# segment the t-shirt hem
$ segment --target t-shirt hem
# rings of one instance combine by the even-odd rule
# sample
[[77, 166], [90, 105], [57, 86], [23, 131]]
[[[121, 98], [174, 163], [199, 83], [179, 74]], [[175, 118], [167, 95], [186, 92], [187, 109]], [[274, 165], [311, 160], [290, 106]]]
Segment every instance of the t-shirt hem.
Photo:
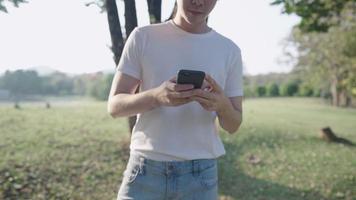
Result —
[[231, 91], [225, 92], [225, 95], [228, 97], [243, 96], [243, 91], [241, 90], [234, 90], [236, 91]]
[[117, 71], [119, 71], [123, 73], [131, 76], [137, 79], [141, 80], [140, 74], [139, 73], [132, 70], [130, 70], [126, 68], [117, 68]]

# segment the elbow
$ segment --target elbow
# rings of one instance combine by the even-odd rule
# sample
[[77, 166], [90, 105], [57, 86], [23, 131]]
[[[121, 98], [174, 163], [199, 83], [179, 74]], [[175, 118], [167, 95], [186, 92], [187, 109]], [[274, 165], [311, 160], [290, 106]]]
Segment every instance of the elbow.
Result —
[[239, 129], [237, 128], [233, 128], [235, 129], [227, 129], [227, 132], [232, 135], [233, 134]]
[[112, 118], [116, 118], [119, 117], [117, 110], [116, 111], [114, 104], [113, 106], [113, 102], [112, 104], [109, 98], [107, 106], [107, 111], [110, 115]]
[[242, 121], [241, 121], [238, 123], [233, 127], [231, 127], [231, 128], [226, 130], [230, 135], [231, 133], [231, 135], [236, 133], [239, 129], [242, 123]]
[[108, 105], [107, 111], [110, 115], [112, 118], [116, 118], [117, 116], [114, 110], [112, 109], [110, 105]]

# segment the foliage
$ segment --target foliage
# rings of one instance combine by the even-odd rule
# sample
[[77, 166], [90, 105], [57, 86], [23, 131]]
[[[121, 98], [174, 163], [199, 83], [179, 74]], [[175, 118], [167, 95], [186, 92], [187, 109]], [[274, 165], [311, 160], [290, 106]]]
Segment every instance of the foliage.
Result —
[[277, 5], [282, 4], [283, 8], [283, 13], [291, 14], [295, 14], [301, 17], [301, 21], [299, 25], [300, 30], [307, 32], [327, 32], [330, 27], [339, 24], [341, 20], [338, 20], [338, 17], [342, 11], [345, 6], [350, 2], [355, 2], [355, 0], [275, 0], [270, 4]]
[[284, 84], [280, 87], [280, 92], [281, 96], [294, 96], [298, 94], [299, 86], [299, 82], [297, 81], [289, 81], [288, 83]]
[[260, 86], [256, 87], [256, 94], [259, 98], [260, 97], [266, 96], [266, 87], [264, 86]]
[[10, 91], [13, 96], [17, 96], [25, 94], [38, 94], [41, 92], [40, 90], [42, 82], [41, 81], [36, 71], [31, 71], [17, 70], [13, 72], [7, 71], [6, 71], [2, 79], [1, 84], [2, 88], [7, 90]]
[[271, 83], [267, 85], [267, 96], [274, 97], [279, 96], [279, 86], [275, 83]]
[[49, 75], [43, 76], [38, 76], [36, 71], [22, 70], [17, 70], [12, 72], [8, 71], [2, 76], [0, 76], [0, 89], [8, 90], [11, 94], [13, 96], [21, 98], [27, 95], [54, 95], [58, 96], [71, 95], [88, 95], [100, 100], [106, 100], [108, 96], [114, 74], [106, 74], [100, 73], [88, 74], [84, 74], [71, 77], [66, 74], [58, 72]]
[[94, 81], [89, 90], [89, 92], [90, 96], [91, 96], [98, 100], [104, 101], [108, 98], [114, 74], [107, 74], [109, 75], [102, 76], [98, 78], [98, 79]]
[[328, 32], [324, 32], [320, 33], [316, 32], [305, 33], [297, 27], [292, 30], [291, 43], [298, 49], [298, 54], [296, 57], [297, 63], [293, 71], [300, 76], [305, 82], [309, 82], [313, 88], [325, 89], [329, 91], [321, 91], [326, 94], [330, 92], [332, 95], [333, 104], [337, 106], [342, 105], [347, 105], [348, 100], [353, 95], [352, 92], [353, 88], [356, 88], [356, 31], [356, 2], [350, 2], [342, 7], [343, 9], [338, 16], [334, 16], [337, 18], [338, 24], [328, 28]]
[[311, 85], [305, 84], [301, 84], [299, 90], [299, 96], [309, 96], [307, 97], [313, 96], [314, 92], [314, 91]]
[[27, 3], [27, 1], [25, 0], [0, 0], [0, 13], [1, 11], [6, 13], [8, 12], [7, 9], [4, 4], [6, 2], [11, 2], [15, 7], [19, 7], [19, 4], [22, 3]]

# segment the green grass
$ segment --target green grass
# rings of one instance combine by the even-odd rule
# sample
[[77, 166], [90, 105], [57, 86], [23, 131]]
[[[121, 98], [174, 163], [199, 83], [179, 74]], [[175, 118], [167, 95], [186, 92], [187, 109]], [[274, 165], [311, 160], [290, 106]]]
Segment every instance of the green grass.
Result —
[[[356, 109], [350, 109], [329, 107], [317, 99], [289, 98], [266, 98], [264, 99], [249, 99], [244, 102], [244, 122], [237, 134], [231, 135], [221, 130], [221, 135], [227, 154], [219, 159], [219, 192], [222, 199], [252, 200], [327, 199], [356, 199], [356, 148], [339, 144], [327, 143], [319, 139], [319, 129], [328, 125], [340, 136], [356, 142]], [[126, 138], [129, 136], [126, 119], [112, 119], [106, 112], [106, 102], [77, 102], [54, 104], [51, 109], [46, 109], [40, 104], [23, 104], [20, 110], [13, 109], [12, 105], [1, 105], [0, 112], [0, 199], [115, 199], [116, 195], [128, 157]], [[248, 161], [251, 155], [261, 161], [254, 164]]]

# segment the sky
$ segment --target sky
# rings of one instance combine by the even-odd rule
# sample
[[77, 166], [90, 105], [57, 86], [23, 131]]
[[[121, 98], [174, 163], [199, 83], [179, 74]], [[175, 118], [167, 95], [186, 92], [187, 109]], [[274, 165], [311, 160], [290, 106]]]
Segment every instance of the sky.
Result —
[[[88, 73], [116, 68], [110, 48], [111, 42], [106, 13], [101, 13], [99, 8], [94, 5], [88, 7], [84, 4], [95, 0], [28, 0], [29, 3], [22, 4], [17, 8], [5, 3], [9, 13], [0, 12], [0, 74], [7, 70], [25, 69], [40, 66], [47, 66], [60, 71], [73, 74]], [[292, 27], [299, 22], [299, 17], [281, 14], [281, 6], [270, 6], [271, 0], [218, 0], [216, 6], [209, 16], [209, 25], [216, 31], [229, 38], [241, 48], [245, 74], [254, 75], [275, 72], [288, 72], [293, 67], [281, 61], [284, 57], [282, 43], [289, 35]], [[149, 25], [149, 20], [146, 0], [136, 0], [138, 26]], [[171, 12], [174, 4], [174, 0], [162, 0], [162, 20], [167, 19]], [[119, 17], [122, 26], [124, 26], [124, 1], [118, 0]]]

